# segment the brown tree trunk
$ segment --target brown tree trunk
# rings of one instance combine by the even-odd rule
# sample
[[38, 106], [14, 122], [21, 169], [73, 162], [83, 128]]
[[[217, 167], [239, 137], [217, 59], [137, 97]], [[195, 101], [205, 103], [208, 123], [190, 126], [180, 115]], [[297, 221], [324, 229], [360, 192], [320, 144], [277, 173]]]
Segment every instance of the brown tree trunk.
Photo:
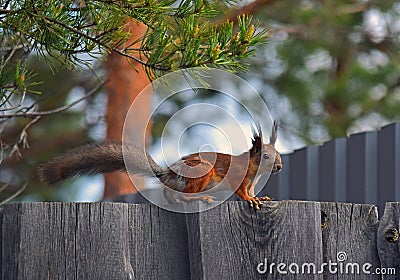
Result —
[[[109, 56], [107, 61], [108, 77], [109, 81], [106, 88], [108, 95], [108, 104], [106, 116], [107, 130], [107, 137], [109, 140], [122, 141], [122, 134], [125, 118], [131, 104], [136, 97], [150, 82], [143, 68], [140, 64], [125, 57], [113, 51]], [[105, 185], [104, 198], [113, 198], [117, 196], [136, 192], [136, 189], [130, 180], [129, 176], [125, 173], [119, 172], [105, 174]], [[129, 46], [136, 40], [145, 34], [147, 28], [144, 24], [130, 20], [127, 24], [127, 28], [131, 34], [130, 38], [124, 45]], [[145, 117], [149, 109], [150, 96], [148, 98], [141, 107]], [[145, 126], [143, 117], [143, 123], [139, 120], [133, 125], [139, 127]], [[140, 42], [130, 47], [136, 48], [140, 48]], [[140, 145], [145, 143], [135, 143]]]

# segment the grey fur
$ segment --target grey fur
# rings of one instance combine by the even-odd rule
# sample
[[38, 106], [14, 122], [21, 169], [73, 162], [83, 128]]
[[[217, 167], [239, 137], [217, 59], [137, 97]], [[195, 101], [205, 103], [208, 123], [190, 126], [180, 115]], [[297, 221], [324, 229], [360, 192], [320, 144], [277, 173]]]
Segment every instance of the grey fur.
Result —
[[[53, 184], [59, 181], [75, 176], [91, 174], [104, 173], [116, 171], [127, 171], [124, 160], [123, 147], [122, 143], [106, 142], [106, 143], [86, 145], [72, 150], [56, 158], [39, 168], [39, 173], [40, 179], [48, 184]], [[135, 170], [135, 174], [148, 175], [152, 173], [158, 177], [164, 170], [158, 165], [154, 161], [148, 154], [137, 147], [133, 145], [124, 145], [125, 157], [129, 170]]]

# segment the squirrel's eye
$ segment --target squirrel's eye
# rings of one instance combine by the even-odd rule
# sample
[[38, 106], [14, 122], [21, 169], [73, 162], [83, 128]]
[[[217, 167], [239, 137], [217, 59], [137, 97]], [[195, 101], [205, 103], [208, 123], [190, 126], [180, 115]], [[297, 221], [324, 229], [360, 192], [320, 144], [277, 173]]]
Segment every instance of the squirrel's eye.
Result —
[[267, 160], [269, 159], [269, 155], [267, 154], [263, 154], [263, 158]]

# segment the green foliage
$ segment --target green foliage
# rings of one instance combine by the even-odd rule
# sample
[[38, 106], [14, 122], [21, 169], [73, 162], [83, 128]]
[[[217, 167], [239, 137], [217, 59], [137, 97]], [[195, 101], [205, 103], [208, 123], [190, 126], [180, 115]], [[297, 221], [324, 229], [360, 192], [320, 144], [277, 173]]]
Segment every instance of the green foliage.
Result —
[[[246, 66], [240, 61], [252, 54], [252, 47], [265, 40], [264, 31], [255, 32], [255, 27], [251, 22], [251, 17], [244, 16], [239, 19], [239, 31], [235, 31], [232, 23], [226, 22], [220, 25], [211, 23], [223, 7], [233, 1], [181, 1], [178, 6], [174, 1], [84, 1], [79, 2], [71, 1], [19, 0], [15, 1], [6, 1], [0, 8], [0, 95], [2, 111], [8, 111], [18, 107], [19, 103], [15, 104], [15, 99], [11, 98], [14, 94], [38, 93], [35, 89], [36, 84], [31, 84], [31, 77], [35, 72], [27, 72], [24, 62], [29, 53], [33, 51], [45, 58], [54, 58], [46, 61], [51, 65], [55, 59], [70, 69], [78, 65], [90, 65], [89, 57], [98, 58], [105, 53], [114, 51], [144, 66], [149, 77], [153, 79], [170, 71], [196, 66], [221, 67], [232, 71], [245, 70]], [[129, 37], [129, 32], [126, 27], [128, 18], [144, 23], [148, 28], [145, 35], [128, 47], [124, 44]], [[140, 47], [132, 47], [136, 43], [140, 43]]]
[[[241, 66], [237, 61], [249, 55], [248, 47], [254, 45], [262, 40], [262, 33], [249, 35], [246, 41], [240, 39], [241, 52], [227, 48], [220, 52], [229, 54], [229, 60], [225, 54], [212, 59], [211, 41], [225, 46], [227, 42], [220, 42], [221, 35], [209, 21], [217, 15], [217, 6], [229, 1], [214, 2], [202, 1], [181, 1], [178, 7], [171, 5], [176, 1], [87, 1], [78, 3], [74, 1], [48, 1], [26, 0], [24, 1], [9, 1], [7, 7], [0, 9], [0, 32], [6, 37], [18, 35], [18, 43], [23, 43], [31, 50], [33, 49], [40, 53], [54, 57], [70, 66], [78, 62], [84, 62], [78, 55], [83, 53], [93, 55], [114, 50], [133, 59], [140, 60], [134, 57], [145, 56], [149, 62], [139, 61], [151, 71], [161, 74], [167, 71], [194, 66], [197, 57], [201, 57], [199, 64], [214, 65], [223, 65], [233, 70]], [[128, 17], [142, 22], [148, 26], [148, 33], [141, 39], [142, 45], [139, 49], [121, 47], [129, 35], [124, 27]], [[250, 23], [250, 18], [242, 18], [240, 28], [242, 33], [247, 34], [252, 27]], [[226, 33], [232, 24], [226, 23], [221, 27], [221, 31]], [[195, 51], [189, 50], [188, 46], [195, 46]], [[228, 34], [224, 34], [224, 39], [228, 40]], [[230, 38], [233, 36], [231, 29]]]
[[[261, 88], [273, 89], [269, 92], [262, 92], [267, 96], [275, 96], [272, 113], [281, 120], [282, 126], [287, 128], [290, 134], [299, 136], [307, 143], [319, 143], [334, 137], [342, 137], [356, 131], [377, 129], [384, 123], [400, 119], [400, 31], [399, 27], [400, 3], [395, 1], [364, 1], [358, 2], [330, 0], [325, 2], [315, 1], [274, 1], [256, 17], [270, 28], [270, 44], [260, 47], [259, 52], [265, 54], [262, 60], [251, 60], [253, 79], [255, 75], [266, 83]], [[289, 103], [285, 108], [281, 105]]]
[[166, 21], [161, 21], [153, 31], [148, 34], [147, 40], [143, 41], [142, 46], [149, 65], [154, 65], [157, 67], [146, 67], [155, 73], [160, 75], [166, 70], [170, 71], [197, 66], [208, 66], [219, 67], [233, 71], [247, 69], [241, 60], [249, 56], [253, 51], [252, 46], [262, 42], [265, 38], [265, 31], [255, 33], [255, 27], [251, 22], [251, 17], [244, 16], [239, 18], [239, 30], [235, 32], [233, 26], [232, 22], [227, 21], [218, 26], [211, 25], [209, 22], [205, 21], [198, 15], [193, 15], [186, 17], [176, 19], [176, 23], [173, 27], [174, 32], [170, 33], [171, 25]]

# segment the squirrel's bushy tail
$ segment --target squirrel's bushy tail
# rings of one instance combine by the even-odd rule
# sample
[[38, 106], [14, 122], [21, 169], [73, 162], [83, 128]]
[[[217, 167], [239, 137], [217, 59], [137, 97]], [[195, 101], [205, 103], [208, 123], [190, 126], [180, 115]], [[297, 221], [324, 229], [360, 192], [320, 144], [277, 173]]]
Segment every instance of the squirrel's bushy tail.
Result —
[[132, 171], [136, 174], [149, 175], [154, 174], [157, 176], [161, 174], [163, 169], [155, 163], [153, 159], [148, 154], [137, 147], [132, 145], [125, 145], [123, 153], [122, 143], [117, 143], [110, 142], [98, 144], [87, 145], [74, 149], [56, 158], [44, 165], [40, 167], [39, 173], [40, 179], [48, 184], [52, 184], [70, 177], [81, 175], [112, 172], [115, 171], [127, 171], [124, 161], [124, 155], [128, 166], [128, 170]]

